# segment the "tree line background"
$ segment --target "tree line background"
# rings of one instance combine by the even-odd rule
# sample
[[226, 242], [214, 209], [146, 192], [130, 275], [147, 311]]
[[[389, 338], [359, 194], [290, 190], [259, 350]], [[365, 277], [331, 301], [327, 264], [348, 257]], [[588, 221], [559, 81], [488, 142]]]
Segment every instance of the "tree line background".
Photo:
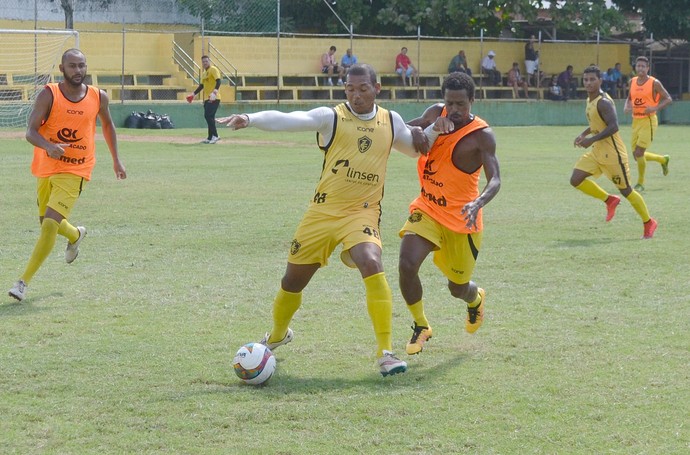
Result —
[[[178, 3], [203, 21], [208, 30], [240, 32], [275, 32], [277, 9], [280, 8], [281, 32], [334, 34], [345, 33], [350, 25], [361, 35], [408, 35], [420, 28], [425, 36], [479, 36], [481, 32], [488, 36], [497, 36], [509, 29], [519, 37], [526, 37], [541, 23], [558, 32], [558, 39], [588, 39], [598, 35], [603, 38], [615, 35], [641, 38], [653, 34], [655, 39], [675, 39], [688, 40], [690, 36], [690, 0], [591, 0], [546, 1], [536, 0], [483, 1], [469, 0], [182, 0]], [[66, 28], [73, 28], [73, 17], [75, 10], [85, 0], [59, 0], [65, 14]], [[109, 8], [116, 4], [118, 0], [87, 0], [91, 8]], [[630, 13], [641, 16], [643, 30], [633, 30]], [[516, 29], [515, 23], [530, 24], [530, 28]]]

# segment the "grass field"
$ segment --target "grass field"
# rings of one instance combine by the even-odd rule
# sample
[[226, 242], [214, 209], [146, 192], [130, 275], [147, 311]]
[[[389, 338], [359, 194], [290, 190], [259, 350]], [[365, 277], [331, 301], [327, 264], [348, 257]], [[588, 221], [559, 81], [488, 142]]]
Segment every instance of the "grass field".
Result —
[[[311, 195], [322, 165], [311, 134], [268, 134], [255, 130], [223, 131], [223, 141], [215, 146], [198, 144], [204, 130], [121, 131], [120, 149], [130, 177], [116, 182], [105, 143], [99, 140], [99, 163], [70, 220], [90, 229], [78, 260], [66, 266], [62, 238], [31, 284], [26, 301], [15, 304], [5, 293], [21, 273], [38, 235], [29, 145], [22, 138], [0, 137], [0, 177], [3, 183], [0, 229], [0, 382], [0, 452], [8, 454], [413, 454], [685, 454], [690, 452], [690, 291], [688, 280], [690, 166], [687, 159], [688, 127], [661, 127], [653, 150], [671, 154], [670, 174], [663, 178], [658, 165], [650, 162], [644, 198], [660, 225], [653, 240], [641, 241], [642, 224], [629, 204], [623, 200], [613, 221], [604, 223], [605, 205], [569, 187], [570, 172], [581, 151], [571, 144], [584, 127], [496, 128], [503, 185], [498, 197], [485, 209], [485, 237], [474, 279], [487, 290], [487, 319], [473, 337], [463, 331], [464, 308], [447, 293], [445, 281], [429, 260], [422, 269], [428, 315], [435, 334], [421, 355], [410, 358], [403, 353], [412, 323], [397, 286], [398, 230], [418, 189], [413, 160], [394, 152], [390, 161], [383, 216], [384, 261], [394, 297], [394, 346], [410, 365], [406, 374], [382, 379], [375, 364], [373, 333], [366, 311], [362, 279], [333, 256], [305, 290], [303, 306], [294, 319], [295, 342], [277, 350], [277, 373], [264, 388], [244, 385], [234, 376], [230, 362], [239, 345], [259, 339], [270, 326], [272, 301], [284, 269], [290, 240]], [[609, 181], [598, 179], [604, 189], [615, 191]], [[629, 126], [621, 131], [626, 142], [630, 140]]]

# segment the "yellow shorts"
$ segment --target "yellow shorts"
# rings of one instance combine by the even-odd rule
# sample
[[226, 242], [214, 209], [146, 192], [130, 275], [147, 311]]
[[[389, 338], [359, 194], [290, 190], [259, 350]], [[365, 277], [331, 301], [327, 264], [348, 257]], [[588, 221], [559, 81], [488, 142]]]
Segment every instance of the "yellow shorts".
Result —
[[591, 150], [582, 155], [578, 160], [574, 167], [590, 174], [596, 178], [603, 174], [616, 185], [617, 188], [624, 189], [630, 186], [630, 173], [627, 152], [623, 153], [619, 153], [614, 148], [600, 150]]
[[376, 209], [367, 209], [357, 214], [345, 216], [332, 216], [308, 210], [299, 225], [292, 241], [288, 257], [288, 262], [294, 264], [313, 264], [318, 263], [322, 267], [328, 265], [328, 259], [339, 244], [343, 245], [341, 259], [348, 267], [357, 268], [350, 256], [349, 250], [356, 245], [367, 242], [375, 244], [382, 248], [379, 227], [380, 211]]
[[71, 174], [62, 173], [43, 178], [37, 178], [37, 197], [38, 213], [40, 217], [44, 217], [47, 207], [49, 207], [62, 215], [63, 217], [68, 218], [87, 181], [82, 177]]
[[638, 146], [647, 150], [651, 145], [658, 125], [658, 118], [656, 114], [647, 117], [643, 118], [633, 118], [632, 125], [632, 146], [633, 150]]
[[434, 263], [451, 282], [458, 284], [464, 284], [470, 282], [481, 246], [482, 232], [469, 233], [457, 233], [440, 224], [431, 217], [420, 210], [414, 210], [400, 231], [400, 237], [411, 233], [416, 234], [433, 243], [436, 247], [434, 251]]

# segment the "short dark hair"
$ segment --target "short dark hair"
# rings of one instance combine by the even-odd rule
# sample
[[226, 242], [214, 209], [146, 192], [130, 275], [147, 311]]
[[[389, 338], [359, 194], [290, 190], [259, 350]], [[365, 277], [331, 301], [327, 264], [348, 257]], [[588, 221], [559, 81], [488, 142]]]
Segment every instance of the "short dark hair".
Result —
[[330, 47], [329, 49], [333, 51], [334, 51], [338, 50], [336, 48], [336, 46], [330, 46]]
[[204, 59], [205, 58], [210, 60], [210, 57], [207, 55], [202, 55], [201, 59]]
[[64, 64], [68, 55], [73, 55], [71, 54], [77, 55], [81, 55], [85, 57], [84, 55], [79, 49], [75, 48], [70, 48], [64, 52], [61, 58], [61, 63]]
[[355, 64], [350, 67], [347, 73], [347, 76], [353, 75], [354, 76], [369, 76], [370, 81], [373, 86], [377, 83], [377, 76], [375, 71], [373, 67], [368, 64]]
[[475, 84], [472, 77], [463, 72], [453, 72], [444, 78], [441, 89], [442, 95], [445, 95], [446, 90], [466, 90], [468, 98], [472, 101], [474, 99], [475, 89]]
[[595, 65], [591, 65], [587, 67], [586, 67], [582, 74], [593, 73], [598, 77], [596, 78], [601, 79], [601, 71], [599, 67]]

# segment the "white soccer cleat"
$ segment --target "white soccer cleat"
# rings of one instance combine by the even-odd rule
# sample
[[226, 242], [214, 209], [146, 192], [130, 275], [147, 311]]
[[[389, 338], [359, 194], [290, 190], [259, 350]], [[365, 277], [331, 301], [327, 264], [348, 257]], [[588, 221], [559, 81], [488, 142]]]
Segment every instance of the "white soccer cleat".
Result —
[[65, 259], [68, 264], [72, 263], [77, 257], [79, 253], [79, 246], [82, 241], [85, 237], [87, 233], [86, 228], [82, 226], [78, 226], [77, 229], [80, 234], [79, 238], [73, 243], [68, 243], [65, 252]]
[[378, 363], [380, 368], [380, 372], [384, 377], [389, 375], [393, 375], [406, 372], [407, 368], [407, 363], [395, 357], [394, 353], [386, 350], [383, 351], [383, 356], [378, 359]]
[[27, 286], [23, 280], [20, 280], [15, 283], [13, 287], [9, 290], [8, 295], [14, 298], [19, 301], [21, 301], [24, 299]]
[[268, 341], [270, 337], [270, 333], [266, 333], [263, 339], [259, 343], [267, 347], [272, 351], [276, 348], [283, 345], [290, 343], [294, 337], [294, 333], [289, 327], [284, 338], [278, 342], [270, 343]]
[[220, 137], [214, 136], [207, 142], [210, 144], [214, 144], [218, 142]]

